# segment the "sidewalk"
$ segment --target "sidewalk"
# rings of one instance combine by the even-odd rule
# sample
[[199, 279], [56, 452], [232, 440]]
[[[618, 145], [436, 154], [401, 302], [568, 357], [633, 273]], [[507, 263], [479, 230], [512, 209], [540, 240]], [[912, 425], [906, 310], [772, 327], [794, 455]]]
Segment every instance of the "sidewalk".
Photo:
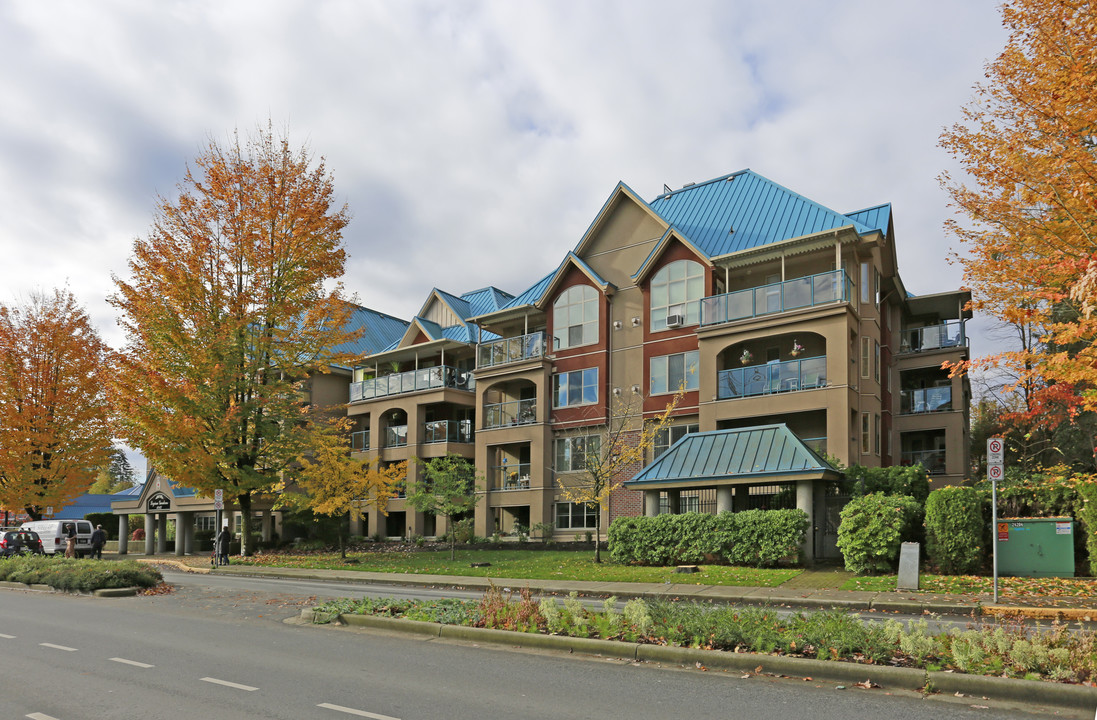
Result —
[[847, 574], [839, 570], [809, 570], [777, 588], [712, 586], [682, 583], [672, 584], [572, 581], [367, 572], [359, 571], [258, 567], [239, 564], [215, 568], [190, 566], [169, 555], [138, 559], [144, 562], [168, 564], [192, 572], [261, 577], [400, 586], [446, 587], [485, 590], [492, 584], [506, 591], [528, 587], [535, 594], [566, 595], [573, 591], [583, 595], [603, 597], [696, 600], [734, 604], [773, 605], [804, 608], [826, 608], [837, 607], [868, 612], [895, 612], [915, 614], [1014, 616], [1075, 621], [1097, 621], [1097, 598], [1032, 597], [1023, 599], [1003, 598], [995, 605], [992, 595], [962, 595], [909, 592], [863, 592], [838, 589]]

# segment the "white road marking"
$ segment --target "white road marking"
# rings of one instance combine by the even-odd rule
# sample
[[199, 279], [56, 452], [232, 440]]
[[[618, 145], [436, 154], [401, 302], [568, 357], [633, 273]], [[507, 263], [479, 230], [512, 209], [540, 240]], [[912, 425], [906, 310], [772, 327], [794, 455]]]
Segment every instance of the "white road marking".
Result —
[[117, 657], [114, 657], [109, 660], [116, 662], [134, 666], [142, 668], [152, 668], [156, 666], [140, 662]]
[[0, 633], [0, 638], [7, 639], [16, 639], [16, 636]]
[[31, 720], [58, 720], [52, 717], [41, 713], [34, 713], [24, 716]]
[[356, 716], [370, 718], [377, 720], [400, 720], [390, 716], [372, 713], [365, 711], [355, 709], [327, 703], [320, 703], [318, 707], [337, 711]]
[[40, 643], [40, 647], [41, 646], [54, 649], [62, 650], [70, 652], [74, 652], [78, 649], [65, 646], [48, 643]]
[[221, 685], [232, 688], [248, 691], [256, 691], [258, 688], [209, 677], [204, 677], [200, 679], [203, 681]]

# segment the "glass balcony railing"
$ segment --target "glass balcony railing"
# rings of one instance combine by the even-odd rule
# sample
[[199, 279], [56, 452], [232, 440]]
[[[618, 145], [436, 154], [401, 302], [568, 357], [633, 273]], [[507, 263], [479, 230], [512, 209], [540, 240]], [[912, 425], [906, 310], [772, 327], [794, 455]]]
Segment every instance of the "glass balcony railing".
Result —
[[967, 339], [965, 331], [965, 320], [956, 320], [934, 325], [904, 330], [900, 342], [900, 353], [919, 352], [936, 349], [963, 346], [967, 346]]
[[952, 410], [952, 389], [949, 385], [922, 389], [908, 390], [900, 390], [900, 414], [913, 414], [946, 411]]
[[496, 466], [489, 468], [492, 490], [511, 490], [528, 489], [530, 485], [530, 463], [521, 463]]
[[506, 338], [478, 345], [477, 362], [477, 368], [491, 367], [526, 360], [540, 358], [544, 356], [546, 349], [545, 335], [542, 331], [516, 337]]
[[848, 301], [853, 295], [853, 283], [844, 271], [838, 270], [704, 298], [701, 301], [701, 326], [713, 325], [830, 303]]
[[946, 455], [945, 450], [925, 450], [921, 451], [905, 451], [901, 453], [900, 463], [904, 466], [922, 465], [930, 475], [936, 475], [945, 474], [946, 470]]
[[369, 429], [364, 431], [356, 431], [351, 434], [351, 448], [352, 452], [362, 452], [370, 450], [370, 433]]
[[414, 392], [431, 389], [452, 388], [474, 390], [475, 384], [471, 373], [448, 366], [438, 366], [399, 373], [353, 383], [350, 386], [350, 403], [380, 397]]
[[471, 420], [443, 420], [424, 423], [423, 429], [423, 443], [427, 444], [442, 443], [471, 443], [473, 439], [473, 429]]
[[493, 404], [484, 405], [483, 424], [484, 429], [518, 425], [524, 425], [536, 423], [536, 400], [531, 398], [526, 400], [517, 400]]
[[807, 358], [725, 370], [718, 373], [717, 382], [718, 399], [728, 399], [789, 392], [826, 386], [826, 357], [813, 357]]
[[383, 447], [390, 448], [403, 447], [407, 445], [407, 435], [408, 425], [402, 425], [400, 426], [390, 426], [385, 428]]

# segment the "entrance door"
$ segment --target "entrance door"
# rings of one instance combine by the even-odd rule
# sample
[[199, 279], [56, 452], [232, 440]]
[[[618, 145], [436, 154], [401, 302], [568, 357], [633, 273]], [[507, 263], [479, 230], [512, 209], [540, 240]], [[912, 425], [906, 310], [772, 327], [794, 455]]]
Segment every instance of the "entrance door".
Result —
[[836, 490], [827, 488], [820, 501], [816, 503], [815, 514], [821, 520], [817, 525], [815, 544], [815, 559], [820, 560], [839, 560], [843, 558], [837, 546], [838, 530], [841, 521], [840, 514], [842, 510], [852, 497], [847, 494], [837, 494]]

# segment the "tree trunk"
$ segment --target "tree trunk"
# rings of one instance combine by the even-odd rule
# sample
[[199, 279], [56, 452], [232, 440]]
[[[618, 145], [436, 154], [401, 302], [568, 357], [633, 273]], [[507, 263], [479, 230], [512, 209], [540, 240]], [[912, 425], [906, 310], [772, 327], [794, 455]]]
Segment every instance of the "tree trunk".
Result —
[[450, 539], [451, 557], [451, 561], [455, 561], [455, 551], [456, 537], [454, 520], [454, 516], [447, 516], [447, 528]]
[[344, 519], [345, 521], [341, 523], [338, 529], [338, 537], [341, 557], [344, 561], [346, 558], [346, 543], [344, 537], [344, 531], [349, 532], [349, 525], [351, 514], [348, 510]]
[[244, 493], [237, 497], [241, 515], [241, 556], [248, 557], [254, 554], [254, 550], [251, 546], [252, 522], [253, 522], [251, 501], [252, 497], [251, 493]]
[[594, 535], [595, 550], [594, 557], [594, 563], [601, 563], [600, 552], [600, 536], [601, 518], [600, 514], [601, 510], [599, 506], [598, 510], [598, 514], [596, 518], [596, 531]]

